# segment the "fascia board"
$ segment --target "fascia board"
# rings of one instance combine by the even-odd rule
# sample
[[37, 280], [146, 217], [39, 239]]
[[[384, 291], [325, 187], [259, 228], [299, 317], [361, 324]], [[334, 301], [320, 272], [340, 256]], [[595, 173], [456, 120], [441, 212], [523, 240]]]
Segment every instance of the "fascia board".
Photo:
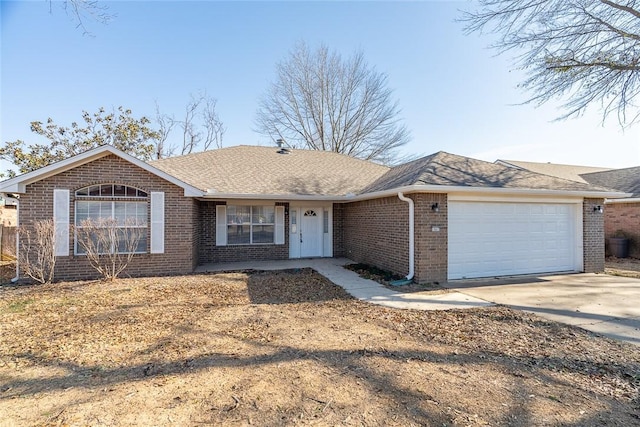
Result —
[[[626, 203], [636, 203], [640, 202], [640, 198], [637, 198], [629, 197], [627, 198], [619, 198], [617, 199], [605, 200], [606, 205], [607, 204]], [[633, 194], [629, 194], [630, 197]]]
[[280, 200], [303, 201], [333, 201], [337, 202], [344, 201], [344, 197], [342, 196], [297, 195], [287, 194], [259, 194], [237, 193], [221, 193], [207, 192], [203, 197], [202, 193], [198, 199], [204, 201], [238, 199], [243, 200]]
[[0, 192], [9, 193], [25, 193], [27, 185], [55, 175], [109, 155], [113, 154], [159, 177], [184, 189], [184, 195], [187, 197], [197, 197], [202, 196], [203, 191], [184, 182], [138, 159], [111, 146], [104, 145], [72, 157], [52, 164], [31, 172], [23, 174], [0, 183]]
[[283, 194], [255, 194], [233, 193], [222, 193], [208, 192], [198, 199], [203, 200], [223, 200], [234, 199], [257, 200], [289, 200], [312, 201], [331, 201], [340, 203], [366, 200], [394, 196], [399, 192], [408, 193], [473, 194], [480, 195], [525, 196], [569, 197], [608, 198], [627, 197], [631, 194], [614, 192], [589, 191], [575, 191], [505, 188], [464, 187], [460, 186], [422, 185], [410, 185], [387, 190], [356, 195], [334, 196], [301, 195]]
[[434, 185], [413, 185], [377, 192], [367, 193], [344, 199], [347, 201], [357, 201], [391, 196], [395, 195], [399, 192], [408, 193], [416, 192], [425, 193], [468, 194], [508, 195], [527, 196], [570, 197], [599, 198], [611, 198], [630, 197], [628, 193], [600, 191], [574, 191], [558, 190], [536, 189], [476, 187]]

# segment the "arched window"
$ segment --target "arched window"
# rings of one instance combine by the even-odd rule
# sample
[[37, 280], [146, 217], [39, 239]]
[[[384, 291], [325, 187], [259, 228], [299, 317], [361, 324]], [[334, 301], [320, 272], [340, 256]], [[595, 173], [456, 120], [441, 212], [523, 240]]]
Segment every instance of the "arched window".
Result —
[[[113, 242], [111, 248], [100, 246], [100, 251], [105, 252], [137, 253], [146, 253], [148, 238], [148, 194], [143, 190], [130, 186], [115, 184], [98, 184], [78, 189], [75, 193], [75, 226], [80, 229], [89, 228], [112, 229], [115, 233], [117, 242]], [[75, 238], [75, 254], [86, 254], [85, 250]], [[135, 239], [135, 248], [127, 245]], [[100, 238], [96, 236], [96, 241]]]

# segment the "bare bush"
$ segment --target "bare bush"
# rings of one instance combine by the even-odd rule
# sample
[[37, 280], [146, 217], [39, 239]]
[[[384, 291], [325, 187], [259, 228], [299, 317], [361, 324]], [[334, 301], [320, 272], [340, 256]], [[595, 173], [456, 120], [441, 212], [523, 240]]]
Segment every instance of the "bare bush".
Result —
[[78, 245], [78, 251], [86, 255], [91, 266], [107, 281], [114, 281], [129, 265], [135, 253], [139, 251], [139, 246], [147, 229], [138, 227], [139, 223], [133, 220], [128, 220], [120, 224], [116, 219], [110, 219], [88, 220], [82, 221], [80, 225], [75, 228]]
[[56, 259], [55, 252], [55, 225], [52, 219], [36, 221], [32, 227], [19, 227], [18, 230], [19, 242], [20, 242], [18, 254], [19, 265], [24, 274], [30, 278], [41, 284], [49, 283], [53, 282]]

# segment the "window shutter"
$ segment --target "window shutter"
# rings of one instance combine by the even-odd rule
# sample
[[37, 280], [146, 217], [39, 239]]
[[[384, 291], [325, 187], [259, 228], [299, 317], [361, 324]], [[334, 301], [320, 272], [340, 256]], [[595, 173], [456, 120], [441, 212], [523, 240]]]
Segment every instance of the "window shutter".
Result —
[[150, 192], [150, 215], [151, 219], [150, 228], [150, 252], [153, 254], [157, 254], [164, 253], [164, 243], [165, 227], [164, 220], [165, 216], [164, 201], [164, 192]]
[[284, 206], [275, 206], [275, 244], [285, 244], [284, 210]]
[[224, 205], [216, 205], [216, 246], [227, 246], [227, 229], [226, 206]]
[[55, 256], [69, 256], [69, 220], [70, 216], [69, 207], [70, 193], [68, 189], [54, 189], [53, 197], [54, 199], [54, 213], [55, 247]]

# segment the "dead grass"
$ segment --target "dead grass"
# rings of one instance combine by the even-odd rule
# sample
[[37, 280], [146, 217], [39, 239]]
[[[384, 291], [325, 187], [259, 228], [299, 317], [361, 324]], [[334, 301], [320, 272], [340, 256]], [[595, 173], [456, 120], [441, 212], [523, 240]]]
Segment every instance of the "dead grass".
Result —
[[0, 415], [0, 425], [317, 425], [400, 426], [563, 425], [567, 426], [638, 425], [640, 421], [640, 348], [502, 307], [434, 312], [387, 309], [353, 300], [342, 290], [308, 269], [283, 272], [251, 272], [119, 280], [114, 283], [81, 282], [36, 286], [0, 286]]
[[640, 278], [640, 260], [633, 258], [625, 258], [607, 257], [605, 263], [605, 273], [612, 275], [626, 277], [636, 278]]

